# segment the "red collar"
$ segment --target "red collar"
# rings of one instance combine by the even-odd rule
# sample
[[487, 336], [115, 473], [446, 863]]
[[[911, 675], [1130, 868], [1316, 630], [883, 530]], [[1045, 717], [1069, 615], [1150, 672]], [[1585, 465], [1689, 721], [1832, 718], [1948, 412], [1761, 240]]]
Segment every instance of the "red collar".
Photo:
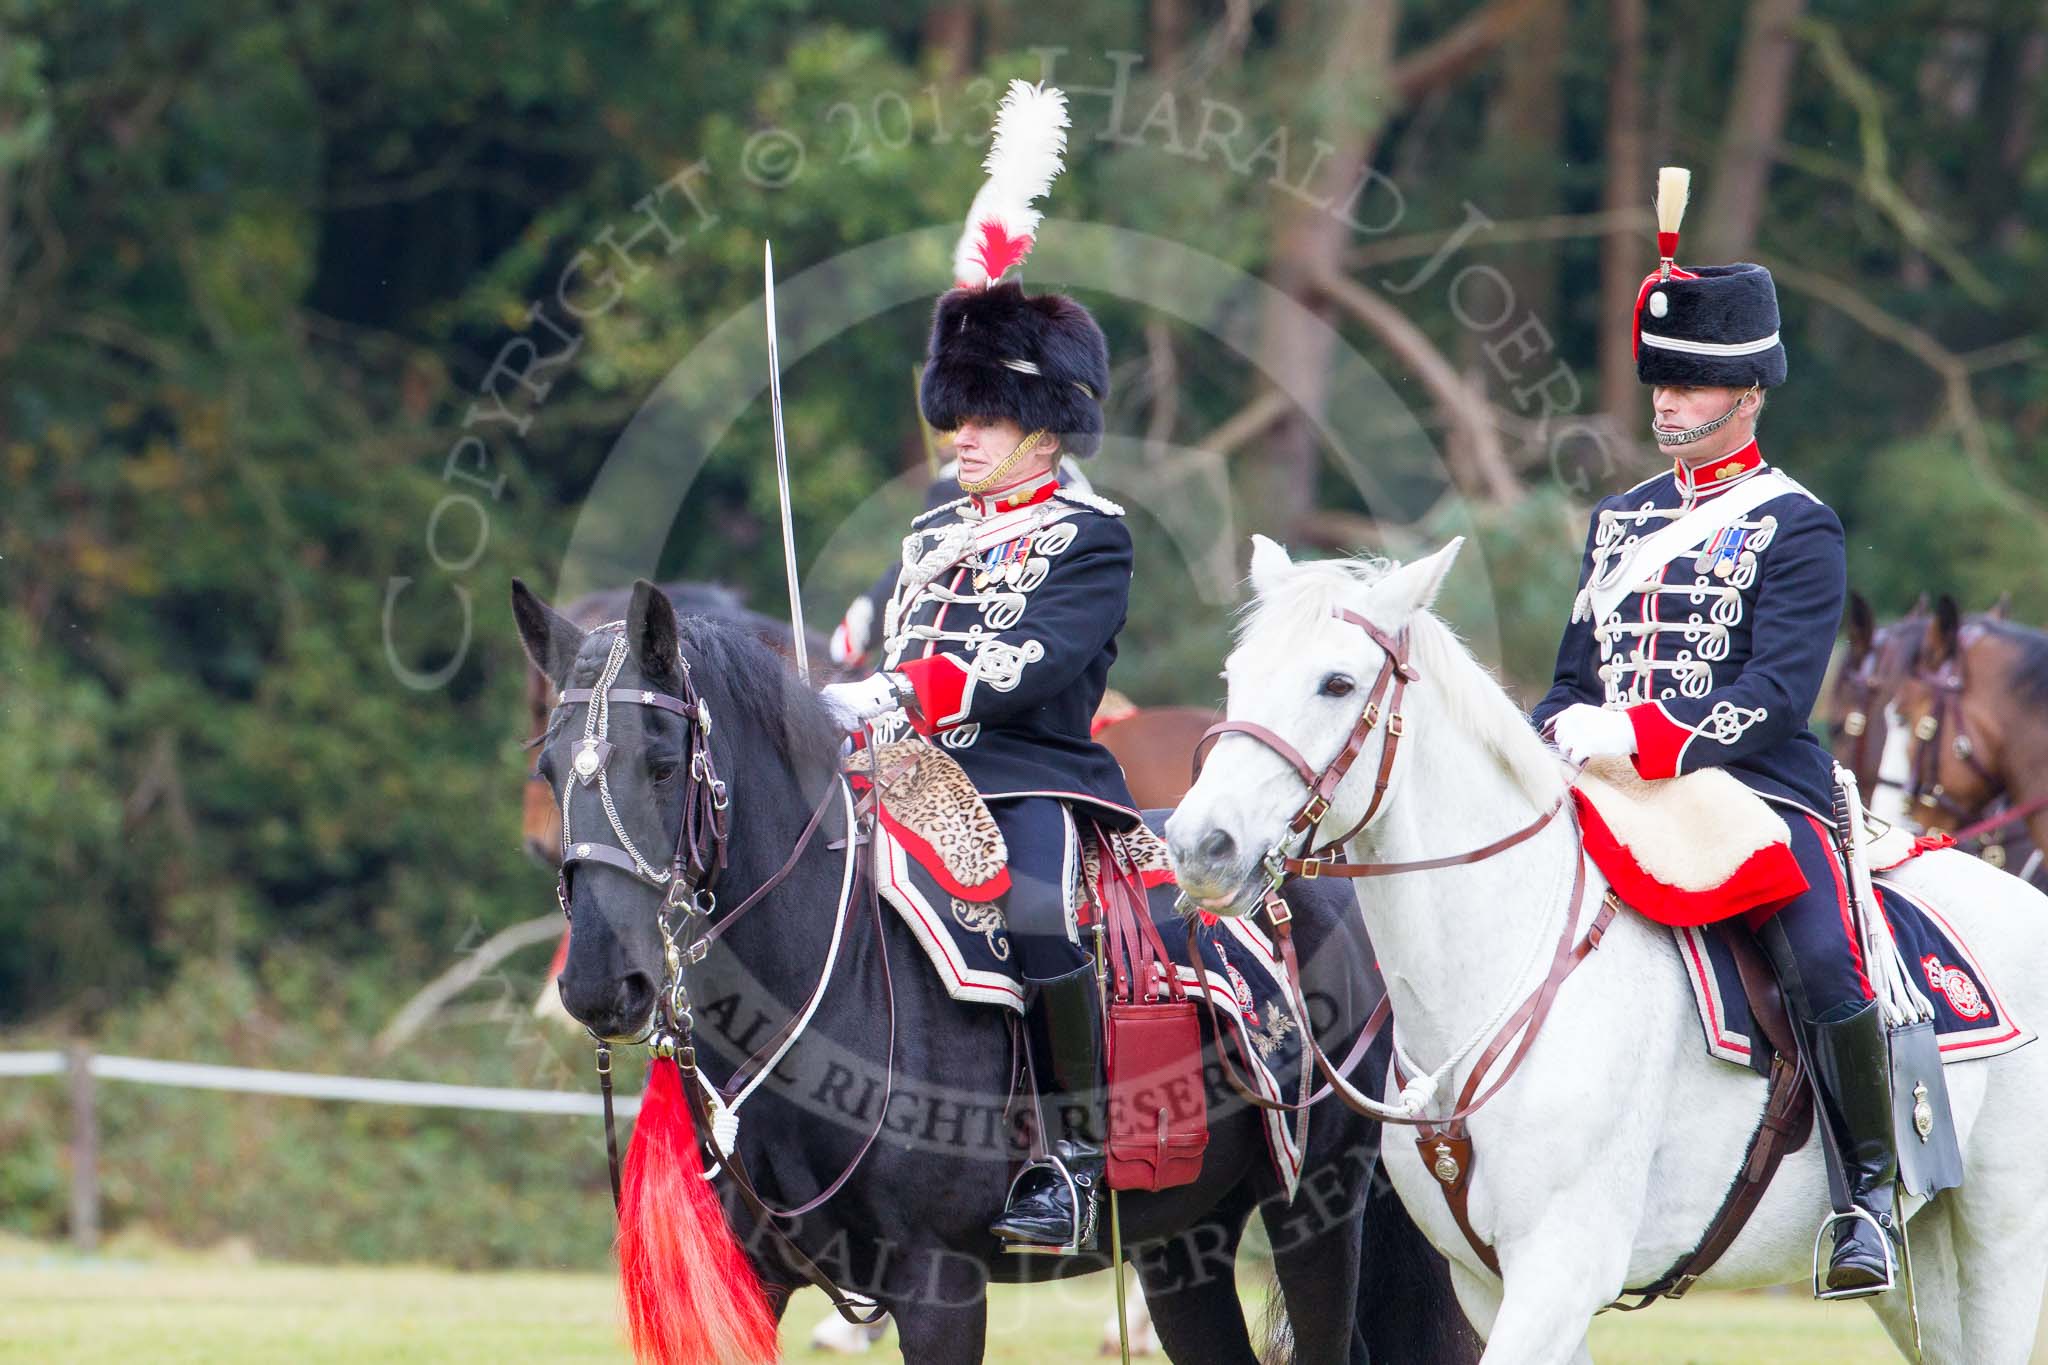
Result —
[[972, 502], [976, 511], [985, 517], [1040, 503], [1054, 496], [1059, 486], [1056, 474], [1048, 473], [1036, 482], [1024, 482], [1010, 488], [983, 495], [973, 495]]
[[1752, 439], [1747, 445], [1735, 452], [1696, 470], [1681, 461], [1675, 462], [1674, 476], [1680, 493], [1689, 501], [1703, 500], [1720, 494], [1764, 468], [1765, 463], [1756, 440]]

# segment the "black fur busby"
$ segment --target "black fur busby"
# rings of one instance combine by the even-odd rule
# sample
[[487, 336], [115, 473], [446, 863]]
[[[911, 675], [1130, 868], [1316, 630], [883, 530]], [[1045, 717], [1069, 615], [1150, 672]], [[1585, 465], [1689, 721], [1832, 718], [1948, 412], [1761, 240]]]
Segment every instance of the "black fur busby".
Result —
[[1788, 372], [1787, 355], [1780, 336], [1780, 319], [1774, 283], [1768, 270], [1757, 264], [1739, 264], [1691, 269], [1674, 268], [1668, 280], [1655, 273], [1645, 281], [1636, 310], [1636, 363], [1639, 380], [1648, 385], [1771, 387], [1784, 383]]
[[939, 298], [919, 395], [924, 418], [935, 428], [949, 431], [967, 416], [1006, 417], [1028, 431], [1043, 428], [1059, 438], [1063, 452], [1082, 458], [1097, 452], [1104, 424], [1102, 404], [1109, 389], [1108, 351], [1104, 334], [1088, 310], [1074, 299], [1058, 294], [1026, 295], [1017, 283], [1003, 283], [981, 289], [955, 288]]
[[1099, 449], [1109, 378], [1107, 343], [1093, 316], [1077, 300], [1057, 294], [1026, 295], [1018, 283], [1001, 281], [1028, 256], [1043, 216], [1034, 206], [1062, 171], [1068, 121], [1065, 98], [1059, 89], [1013, 80], [999, 106], [984, 167], [989, 176], [976, 197], [954, 254], [954, 287], [936, 305], [919, 402], [927, 423], [948, 431], [970, 416], [1008, 418], [1028, 431], [1043, 429], [1059, 438], [1063, 453], [1085, 458]]

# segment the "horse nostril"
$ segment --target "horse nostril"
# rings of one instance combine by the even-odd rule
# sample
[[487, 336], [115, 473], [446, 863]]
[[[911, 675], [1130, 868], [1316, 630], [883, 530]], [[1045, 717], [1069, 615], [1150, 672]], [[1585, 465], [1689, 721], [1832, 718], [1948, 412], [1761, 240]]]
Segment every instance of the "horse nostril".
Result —
[[632, 971], [625, 974], [619, 981], [616, 991], [617, 1019], [624, 1030], [635, 1030], [648, 1019], [654, 1003], [655, 989], [652, 979], [644, 972]]
[[1220, 861], [1233, 855], [1235, 851], [1235, 842], [1231, 835], [1219, 828], [1209, 832], [1200, 842], [1198, 846], [1199, 852], [1207, 858]]

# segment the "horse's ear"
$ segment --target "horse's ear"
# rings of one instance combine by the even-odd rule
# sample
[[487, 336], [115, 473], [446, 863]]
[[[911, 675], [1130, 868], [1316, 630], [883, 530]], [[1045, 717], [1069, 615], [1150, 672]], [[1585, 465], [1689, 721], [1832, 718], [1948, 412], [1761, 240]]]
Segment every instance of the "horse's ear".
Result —
[[1853, 660], [1859, 660], [1869, 654], [1873, 646], [1876, 627], [1874, 613], [1868, 601], [1858, 592], [1852, 591], [1849, 596], [1848, 627], [1849, 657]]
[[523, 648], [531, 663], [557, 688], [563, 687], [582, 644], [586, 632], [553, 610], [526, 586], [521, 579], [512, 580], [512, 605]]
[[1930, 596], [1924, 589], [1919, 595], [1907, 615], [1914, 618], [1926, 617], [1932, 609]]
[[1954, 657], [1957, 650], [1960, 625], [1960, 609], [1954, 598], [1944, 593], [1936, 600], [1933, 616], [1927, 628], [1927, 646], [1924, 652], [1927, 663], [1938, 665]]
[[2006, 621], [2009, 617], [2012, 601], [2012, 593], [2008, 590], [2001, 594], [1991, 607], [1985, 614], [1988, 619], [2001, 622]]
[[1277, 542], [1261, 534], [1254, 534], [1249, 576], [1254, 595], [1262, 597], [1273, 591], [1294, 567], [1288, 551]]
[[1433, 604], [1444, 580], [1462, 547], [1465, 538], [1457, 537], [1432, 555], [1405, 565], [1387, 575], [1372, 590], [1373, 599], [1395, 618], [1404, 621]]
[[673, 607], [666, 595], [651, 582], [641, 577], [634, 582], [627, 613], [628, 637], [644, 672], [650, 675], [670, 676], [677, 671], [680, 654], [679, 630]]

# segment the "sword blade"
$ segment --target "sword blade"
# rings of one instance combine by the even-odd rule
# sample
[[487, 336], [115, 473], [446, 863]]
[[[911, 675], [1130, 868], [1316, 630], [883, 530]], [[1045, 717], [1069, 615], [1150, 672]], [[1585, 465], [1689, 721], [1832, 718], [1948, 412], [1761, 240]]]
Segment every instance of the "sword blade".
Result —
[[779, 354], [776, 319], [775, 280], [771, 243], [764, 241], [765, 310], [768, 348], [771, 412], [785, 567], [789, 598], [795, 660], [800, 677], [808, 686], [811, 682], [797, 565], [779, 369]]

